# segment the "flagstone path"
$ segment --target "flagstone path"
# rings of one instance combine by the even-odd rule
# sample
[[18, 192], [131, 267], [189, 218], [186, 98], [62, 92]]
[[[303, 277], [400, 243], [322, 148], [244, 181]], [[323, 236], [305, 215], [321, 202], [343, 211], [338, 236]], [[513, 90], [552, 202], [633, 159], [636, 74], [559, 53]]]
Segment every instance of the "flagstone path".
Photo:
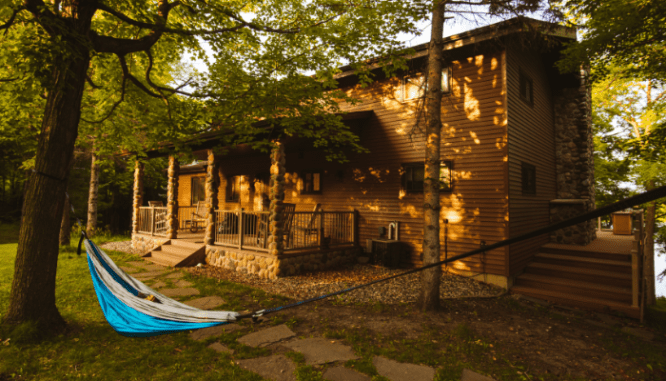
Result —
[[[372, 377], [342, 365], [347, 361], [360, 358], [351, 347], [339, 341], [320, 337], [298, 338], [290, 328], [283, 324], [264, 328], [244, 335], [237, 339], [238, 343], [252, 347], [270, 349], [273, 355], [257, 358], [233, 360], [238, 366], [273, 381], [295, 381], [297, 365], [283, 354], [288, 349], [302, 354], [306, 364], [317, 367], [324, 366], [323, 379], [331, 381], [370, 381]], [[152, 282], [152, 288], [159, 289], [162, 294], [169, 297], [183, 297], [199, 295], [201, 291], [192, 287], [192, 283], [182, 279], [184, 273], [142, 261], [133, 261], [122, 267], [125, 272], [130, 273], [138, 280]], [[378, 374], [392, 381], [433, 381], [437, 369], [428, 366], [399, 362], [380, 356], [375, 356], [372, 362]], [[191, 340], [202, 341], [248, 328], [238, 324], [227, 324], [193, 331], [189, 336]], [[224, 305], [226, 301], [218, 296], [205, 296], [184, 302], [196, 308], [210, 310]], [[233, 356], [235, 351], [218, 341], [211, 343], [206, 347], [222, 355]], [[494, 381], [493, 379], [465, 369], [462, 374], [461, 381]]]

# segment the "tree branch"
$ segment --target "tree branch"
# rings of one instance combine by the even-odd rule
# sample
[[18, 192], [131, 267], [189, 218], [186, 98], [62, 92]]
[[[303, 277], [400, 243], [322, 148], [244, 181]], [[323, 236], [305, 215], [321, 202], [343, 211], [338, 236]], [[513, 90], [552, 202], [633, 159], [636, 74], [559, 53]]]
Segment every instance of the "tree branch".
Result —
[[20, 8], [15, 9], [9, 19], [5, 24], [1, 25], [0, 26], [0, 30], [7, 29], [8, 29], [12, 26], [15, 19], [18, 13], [24, 9], [23, 7], [18, 7]]
[[[113, 104], [110, 111], [109, 112], [105, 117], [97, 121], [89, 121], [81, 117], [81, 120], [88, 123], [93, 124], [98, 124], [103, 122], [109, 118], [114, 112], [115, 110], [124, 100], [125, 93], [126, 77], [123, 77], [122, 83], [121, 86], [121, 96], [119, 100]], [[89, 80], [89, 77], [87, 76], [86, 80]], [[89, 82], [92, 84], [92, 81]]]
[[93, 89], [101, 89], [102, 87], [103, 86], [96, 85], [92, 80], [88, 74], [86, 74], [86, 78], [85, 79]]
[[149, 89], [135, 77], [130, 73], [125, 59], [124, 55], [117, 55], [119, 59], [123, 73], [123, 78], [128, 79], [147, 94], [152, 97], [161, 99], [162, 96], [153, 92]]

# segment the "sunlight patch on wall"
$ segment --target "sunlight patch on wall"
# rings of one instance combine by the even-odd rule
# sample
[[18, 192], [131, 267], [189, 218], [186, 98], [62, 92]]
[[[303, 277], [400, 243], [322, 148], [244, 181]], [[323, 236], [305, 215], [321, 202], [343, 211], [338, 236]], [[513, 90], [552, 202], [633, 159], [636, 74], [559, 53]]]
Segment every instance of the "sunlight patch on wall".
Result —
[[[481, 111], [480, 113], [479, 103], [478, 99], [474, 97], [472, 88], [466, 82], [464, 85], [464, 109], [468, 120], [475, 121], [480, 118]], [[465, 80], [468, 80], [467, 76]]]
[[480, 139], [478, 139], [478, 135], [474, 132], [473, 131], [469, 131], [469, 133], [471, 137], [475, 143], [476, 144], [480, 144]]
[[364, 182], [366, 177], [362, 170], [358, 168], [354, 168], [356, 169], [353, 169], [353, 175], [354, 181], [359, 182]]
[[493, 57], [491, 60], [491, 70], [493, 70], [497, 69], [499, 62], [496, 57]]
[[422, 215], [422, 211], [421, 209], [417, 209], [414, 205], [408, 204], [401, 204], [400, 207], [400, 214], [408, 214], [412, 217], [414, 218], [421, 217]]

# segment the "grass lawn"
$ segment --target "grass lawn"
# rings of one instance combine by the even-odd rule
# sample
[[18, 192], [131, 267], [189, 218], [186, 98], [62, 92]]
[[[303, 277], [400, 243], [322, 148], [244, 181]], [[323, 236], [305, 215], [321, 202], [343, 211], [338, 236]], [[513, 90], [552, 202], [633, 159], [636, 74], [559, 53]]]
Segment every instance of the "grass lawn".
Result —
[[[73, 235], [72, 245], [61, 248], [58, 266], [56, 295], [57, 307], [71, 328], [67, 333], [41, 341], [35, 340], [40, 335], [30, 326], [9, 327], [0, 325], [0, 380], [57, 380], [80, 379], [109, 380], [263, 380], [260, 376], [235, 366], [234, 360], [284, 354], [296, 364], [295, 378], [299, 381], [321, 380], [325, 367], [307, 365], [302, 354], [290, 351], [278, 345], [267, 348], [251, 348], [238, 343], [236, 339], [244, 334], [278, 324], [287, 324], [300, 338], [323, 337], [351, 346], [360, 359], [346, 362], [343, 366], [371, 376], [373, 381], [385, 381], [373, 364], [373, 356], [383, 356], [398, 361], [431, 366], [438, 369], [434, 381], [459, 380], [463, 369], [469, 369], [499, 380], [661, 380], [666, 374], [666, 335], [661, 329], [653, 329], [655, 340], [645, 342], [620, 330], [619, 326], [603, 328], [589, 323], [591, 316], [584, 312], [572, 313], [516, 300], [509, 296], [500, 298], [445, 301], [441, 312], [421, 313], [412, 305], [354, 304], [334, 300], [309, 304], [269, 316], [260, 324], [242, 321], [243, 330], [202, 341], [190, 340], [188, 332], [145, 338], [126, 338], [114, 332], [103, 316], [93, 288], [85, 256], [76, 256], [76, 240]], [[227, 302], [218, 309], [237, 311], [284, 305], [289, 299], [246, 286], [219, 279], [204, 277], [183, 270], [183, 278], [202, 293], [190, 298], [217, 295]], [[0, 226], [0, 321], [8, 306], [19, 229], [14, 225]], [[137, 256], [118, 252], [106, 251], [119, 266], [138, 260]], [[235, 351], [233, 355], [216, 352], [206, 346], [217, 340]], [[95, 242], [128, 239], [124, 237], [97, 236]], [[637, 327], [637, 322], [627, 319], [620, 324]], [[666, 300], [660, 300], [657, 312], [663, 312]], [[161, 276], [160, 281], [170, 284], [174, 280]]]
[[[245, 371], [233, 364], [229, 355], [217, 353], [206, 347], [208, 343], [189, 340], [187, 332], [147, 338], [127, 338], [116, 333], [107, 323], [99, 306], [91, 280], [85, 255], [77, 256], [74, 238], [70, 247], [62, 247], [58, 263], [56, 294], [57, 306], [64, 319], [70, 324], [70, 332], [38, 343], [34, 339], [39, 335], [29, 326], [20, 326], [11, 331], [0, 325], [0, 379], [66, 380], [71, 379], [126, 380], [262, 380], [258, 375]], [[200, 289], [202, 295], [244, 295], [266, 305], [276, 305], [283, 300], [243, 286], [204, 279], [200, 281], [186, 274], [184, 278], [193, 283]], [[0, 314], [5, 314], [8, 306], [17, 243], [0, 243], [0, 309]], [[256, 357], [266, 351], [243, 346], [235, 343], [235, 336], [231, 334], [222, 340], [235, 344], [236, 353], [235, 358]], [[138, 258], [132, 255], [110, 251], [109, 254], [118, 265]], [[243, 297], [227, 298], [232, 305], [221, 307], [225, 309], [236, 310], [244, 303]], [[11, 241], [11, 233], [1, 235], [5, 241]]]

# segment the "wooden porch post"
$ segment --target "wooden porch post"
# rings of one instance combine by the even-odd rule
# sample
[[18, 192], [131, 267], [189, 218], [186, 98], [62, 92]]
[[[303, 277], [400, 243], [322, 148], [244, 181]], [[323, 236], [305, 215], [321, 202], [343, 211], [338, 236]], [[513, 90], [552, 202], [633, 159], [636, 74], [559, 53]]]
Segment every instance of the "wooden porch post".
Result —
[[178, 198], [179, 164], [177, 159], [173, 156], [169, 156], [168, 178], [167, 191], [167, 234], [166, 239], [177, 239], [177, 234], [179, 221], [178, 220]]
[[218, 203], [217, 194], [218, 190], [217, 187], [219, 183], [219, 175], [218, 166], [215, 160], [213, 150], [207, 150], [208, 158], [207, 156], [208, 163], [207, 170], [205, 191], [206, 195], [206, 222], [204, 242], [205, 245], [213, 245], [215, 240], [215, 208]]
[[137, 160], [135, 164], [134, 180], [133, 195], [133, 214], [132, 229], [132, 233], [137, 233], [139, 228], [140, 208], [142, 206], [143, 198], [143, 183], [144, 165]]
[[270, 255], [278, 256], [284, 252], [284, 245], [283, 241], [284, 231], [284, 217], [283, 213], [284, 209], [283, 204], [285, 194], [284, 191], [284, 180], [286, 159], [283, 145], [279, 142], [274, 142], [274, 146], [271, 153], [271, 166], [270, 171], [271, 175], [270, 182], [270, 218], [269, 227], [270, 235], [268, 239], [268, 246]]

